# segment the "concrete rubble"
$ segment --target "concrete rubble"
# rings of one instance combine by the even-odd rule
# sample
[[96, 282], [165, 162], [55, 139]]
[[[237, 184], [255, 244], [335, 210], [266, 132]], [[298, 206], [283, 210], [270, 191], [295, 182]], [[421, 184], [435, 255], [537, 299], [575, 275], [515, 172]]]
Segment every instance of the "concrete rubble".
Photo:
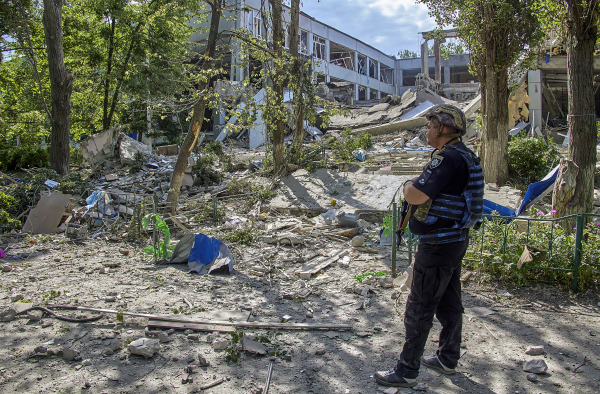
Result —
[[154, 339], [145, 338], [141, 338], [131, 342], [127, 346], [127, 348], [131, 354], [138, 355], [148, 358], [153, 356], [157, 352], [160, 350], [160, 344], [158, 340]]
[[[168, 391], [185, 382], [190, 392], [217, 381], [214, 392], [251, 392], [264, 382], [263, 361], [272, 354], [294, 373], [286, 373], [280, 392], [344, 392], [346, 387], [373, 391], [377, 389], [369, 375], [397, 356], [399, 334], [402, 330], [402, 311], [413, 280], [412, 255], [398, 251], [396, 277], [392, 276], [391, 237], [382, 233], [384, 219], [401, 196], [400, 185], [421, 172], [432, 151], [427, 145], [425, 111], [436, 103], [450, 101], [427, 89], [387, 98], [366, 108], [348, 98], [342, 85], [321, 90], [334, 101], [349, 101], [354, 118], [335, 116], [328, 128], [306, 135], [307, 148], [324, 149], [315, 160], [319, 169], [294, 168], [285, 176], [272, 179], [261, 166], [266, 157], [264, 147], [248, 150], [249, 136], [227, 135], [224, 158], [209, 164], [219, 179], [204, 178], [195, 166], [207, 153], [196, 148], [189, 160], [176, 214], [164, 214], [177, 148], [170, 146], [152, 151], [113, 128], [81, 142], [90, 170], [85, 194], [69, 194], [56, 205], [49, 236], [11, 234], [16, 240], [3, 244], [2, 274], [9, 285], [2, 287], [0, 321], [19, 336], [25, 356], [6, 358], [20, 362], [36, 358], [55, 368], [56, 353], [74, 372], [99, 370], [102, 374], [76, 385], [107, 386], [107, 382], [126, 381], [133, 391]], [[523, 344], [516, 333], [541, 325], [521, 323], [511, 313], [526, 302], [511, 295], [490, 299], [487, 291], [464, 283], [465, 331], [463, 346], [478, 357], [486, 357], [491, 340], [511, 343], [497, 348], [504, 358], [522, 363], [529, 384], [538, 383], [548, 368], [543, 359], [520, 361], [529, 356], [556, 355], [553, 348]], [[201, 233], [227, 244], [235, 262], [231, 275], [198, 276], [186, 267], [196, 235]], [[106, 315], [100, 323], [64, 323], [31, 308], [32, 302], [110, 308], [120, 312], [137, 312], [170, 320]], [[374, 147], [353, 154], [355, 160], [341, 161], [327, 144], [328, 137], [341, 138], [347, 126], [351, 135], [371, 133]], [[164, 234], [140, 225], [142, 217], [156, 211], [169, 230], [169, 249], [176, 255], [164, 257], [141, 251], [151, 246], [156, 233], [164, 243]], [[487, 184], [485, 199], [516, 210], [523, 197], [518, 189]], [[435, 373], [421, 371], [427, 382], [418, 386], [417, 391], [432, 391], [441, 381]], [[464, 108], [471, 124], [481, 103], [478, 96], [470, 102], [454, 103]], [[348, 324], [353, 328], [312, 330], [314, 324]], [[480, 138], [475, 130], [465, 142], [474, 149]], [[499, 373], [522, 373], [520, 368], [502, 366]], [[475, 368], [467, 355], [458, 369]], [[341, 363], [352, 373], [338, 377]], [[30, 334], [35, 331], [44, 332], [43, 340]], [[267, 324], [268, 329], [240, 325]], [[497, 306], [503, 302], [510, 306], [507, 312]], [[547, 211], [547, 200], [536, 206]], [[428, 350], [434, 351], [437, 344], [428, 342]], [[44, 202], [55, 192], [48, 188]], [[16, 383], [7, 390], [19, 391]], [[83, 316], [75, 311], [67, 316]], [[593, 325], [581, 323], [589, 331]], [[43, 372], [40, 386], [47, 380]]]

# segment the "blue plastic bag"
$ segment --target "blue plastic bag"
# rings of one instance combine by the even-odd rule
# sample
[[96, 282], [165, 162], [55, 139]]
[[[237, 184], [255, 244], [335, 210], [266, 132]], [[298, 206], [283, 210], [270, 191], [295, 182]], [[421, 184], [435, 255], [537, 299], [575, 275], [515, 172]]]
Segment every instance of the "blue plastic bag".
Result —
[[209, 273], [211, 264], [217, 259], [228, 259], [227, 263], [229, 267], [229, 272], [233, 271], [233, 256], [227, 246], [219, 240], [215, 238], [207, 236], [204, 234], [200, 233], [195, 235], [194, 243], [192, 246], [188, 260], [188, 267], [191, 271], [195, 271], [199, 273]]

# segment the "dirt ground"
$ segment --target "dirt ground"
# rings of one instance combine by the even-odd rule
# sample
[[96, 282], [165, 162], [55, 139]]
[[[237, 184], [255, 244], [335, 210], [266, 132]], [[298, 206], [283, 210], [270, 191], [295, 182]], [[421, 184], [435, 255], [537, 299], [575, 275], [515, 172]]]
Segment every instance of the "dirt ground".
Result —
[[[293, 272], [302, 265], [301, 257], [317, 249], [334, 247], [330, 241], [307, 240], [303, 246], [263, 246], [243, 249], [243, 260], [237, 255], [233, 275], [205, 276], [187, 273], [187, 265], [158, 265], [140, 251], [140, 246], [97, 239], [77, 243], [58, 235], [37, 238], [37, 243], [29, 243], [31, 238], [15, 237], [2, 241], [11, 246], [0, 265], [14, 269], [0, 274], [0, 305], [4, 310], [12, 304], [11, 297], [18, 296], [39, 306], [45, 302], [167, 315], [174, 315], [174, 308], [186, 313], [185, 297], [195, 309], [183, 317], [206, 316], [212, 312], [235, 311], [248, 313], [251, 321], [276, 322], [348, 323], [353, 330], [288, 330], [242, 329], [245, 335], [266, 341], [267, 348], [278, 355], [273, 363], [268, 393], [375, 393], [386, 388], [375, 384], [372, 373], [393, 367], [404, 339], [402, 295], [397, 303], [391, 295], [398, 290], [375, 285], [366, 300], [359, 292], [365, 287], [352, 277], [363, 272], [389, 271], [389, 247], [380, 247], [380, 254], [353, 253], [349, 266], [334, 264], [309, 281], [300, 280]], [[36, 323], [21, 315], [11, 322], [0, 323], [0, 393], [179, 393], [200, 392], [202, 385], [224, 379], [222, 383], [202, 391], [208, 393], [263, 393], [270, 358], [242, 351], [237, 363], [225, 361], [227, 350], [214, 350], [208, 338], [232, 338], [226, 333], [187, 332], [176, 330], [151, 359], [130, 355], [126, 343], [145, 336], [147, 320], [125, 316], [123, 324], [109, 313], [95, 323], [68, 323], [46, 316]], [[419, 377], [420, 389], [432, 393], [600, 393], [600, 298], [595, 291], [573, 294], [564, 288], [541, 284], [526, 287], [481, 280], [476, 275], [464, 284], [464, 305], [463, 354], [456, 375], [449, 377], [423, 369]], [[532, 383], [523, 370], [523, 362], [535, 358], [544, 359], [549, 370]], [[249, 273], [252, 256], [277, 254], [261, 263], [271, 266], [271, 274], [261, 277]], [[436, 320], [425, 354], [435, 352], [440, 325]], [[56, 354], [68, 346], [80, 355], [71, 362]], [[546, 355], [531, 356], [524, 354], [528, 346], [544, 345]], [[200, 352], [212, 365], [193, 368], [191, 375], [184, 370], [190, 364], [197, 365]], [[312, 291], [304, 300], [289, 294], [308, 288]], [[92, 313], [61, 311], [62, 315], [92, 317]], [[408, 260], [401, 260], [399, 269], [406, 268]], [[414, 393], [413, 389], [399, 389], [403, 393]], [[42, 349], [56, 355], [41, 354]]]

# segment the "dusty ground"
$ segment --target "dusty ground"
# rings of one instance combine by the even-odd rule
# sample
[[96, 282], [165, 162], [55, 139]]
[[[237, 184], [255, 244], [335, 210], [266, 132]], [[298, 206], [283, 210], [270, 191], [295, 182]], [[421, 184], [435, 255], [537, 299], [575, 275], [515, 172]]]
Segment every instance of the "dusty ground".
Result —
[[[347, 289], [358, 282], [352, 276], [360, 273], [389, 270], [389, 246], [378, 254], [353, 254], [349, 267], [329, 266], [321, 276], [305, 282], [298, 279], [293, 271], [301, 266], [298, 255], [306, 255], [312, 251], [341, 245], [308, 237], [305, 246], [266, 246], [243, 249], [245, 261], [271, 250], [279, 253], [262, 263], [276, 267], [268, 277], [258, 277], [247, 272], [252, 264], [237, 261], [232, 275], [203, 277], [186, 273], [186, 265], [156, 265], [141, 253], [139, 246], [95, 240], [76, 243], [57, 235], [39, 238], [33, 245], [24, 238], [4, 239], [3, 244], [11, 246], [0, 265], [14, 267], [12, 271], [1, 273], [0, 305], [3, 309], [12, 304], [10, 297], [18, 294], [38, 305], [45, 302], [171, 315], [174, 309], [187, 309], [184, 298], [207, 312], [233, 310], [251, 312], [251, 321], [278, 322], [287, 314], [291, 322], [350, 323], [355, 328], [345, 331], [308, 331], [243, 329], [246, 335], [271, 338], [270, 350], [291, 353], [291, 361], [281, 357], [274, 362], [269, 393], [374, 393], [383, 388], [374, 384], [373, 372], [393, 367], [403, 341], [402, 304], [390, 298], [395, 289], [376, 286], [363, 309], [355, 309], [362, 296]], [[125, 341], [144, 337], [145, 319], [126, 317], [123, 325], [111, 314], [94, 323], [67, 323], [48, 317], [34, 323], [24, 316], [0, 325], [0, 393], [56, 393], [182, 393], [195, 391], [205, 384], [225, 377], [226, 381], [203, 392], [210, 393], [263, 393], [269, 359], [243, 352], [237, 363], [225, 361], [226, 351], [215, 351], [207, 340], [208, 332], [189, 336], [181, 330], [173, 332], [154, 357], [147, 359], [131, 355], [122, 345]], [[464, 287], [464, 353], [455, 376], [448, 377], [423, 369], [419, 379], [430, 393], [595, 393], [600, 391], [600, 299], [596, 293], [571, 294], [566, 289], [545, 285], [518, 288], [495, 282], [480, 283], [475, 276]], [[550, 369], [535, 383], [528, 381], [521, 363], [532, 358], [543, 358]], [[67, 361], [59, 356], [32, 356], [39, 345], [56, 352], [70, 345], [82, 358], [78, 361]], [[197, 368], [191, 376], [183, 370], [190, 364], [198, 364], [197, 353], [203, 354], [212, 364], [206, 368]], [[305, 286], [313, 290], [305, 300], [281, 297]], [[436, 321], [425, 353], [434, 353], [440, 325]], [[524, 351], [531, 345], [545, 345], [546, 356], [527, 356]], [[475, 307], [488, 307], [494, 314], [478, 318]], [[130, 251], [129, 257], [119, 253], [120, 249]], [[188, 375], [194, 383], [181, 383]], [[404, 393], [416, 392], [411, 389], [400, 389]], [[117, 265], [102, 272], [101, 267]], [[81, 317], [82, 313], [64, 313]]]

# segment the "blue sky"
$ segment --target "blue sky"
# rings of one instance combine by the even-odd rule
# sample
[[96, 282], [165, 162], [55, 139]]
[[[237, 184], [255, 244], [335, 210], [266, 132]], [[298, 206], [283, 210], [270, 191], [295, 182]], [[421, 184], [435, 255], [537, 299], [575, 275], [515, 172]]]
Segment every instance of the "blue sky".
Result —
[[396, 55], [399, 50], [407, 49], [419, 53], [419, 39], [418, 32], [433, 30], [436, 26], [435, 21], [429, 17], [427, 7], [412, 0], [301, 0], [301, 10], [316, 19], [358, 39], [376, 48], [389, 55]]

